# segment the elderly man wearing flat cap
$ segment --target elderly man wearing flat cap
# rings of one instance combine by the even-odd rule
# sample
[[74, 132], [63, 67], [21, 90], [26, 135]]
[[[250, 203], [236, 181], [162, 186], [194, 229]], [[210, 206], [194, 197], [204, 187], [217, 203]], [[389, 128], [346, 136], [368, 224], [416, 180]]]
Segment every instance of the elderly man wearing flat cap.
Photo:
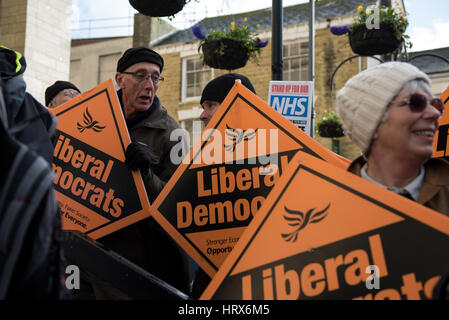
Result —
[[45, 103], [46, 107], [51, 109], [60, 105], [81, 94], [81, 92], [72, 82], [58, 80], [52, 85], [47, 88], [45, 92]]
[[129, 48], [118, 61], [115, 79], [117, 84], [120, 88], [117, 93], [125, 116], [129, 132], [133, 141], [126, 150], [126, 165], [133, 170], [140, 170], [143, 175], [150, 201], [154, 201], [168, 180], [176, 169], [177, 165], [170, 160], [170, 151], [179, 141], [170, 141], [170, 135], [174, 129], [181, 129], [180, 125], [168, 114], [156, 95], [157, 90], [164, 79], [161, 75], [164, 65], [164, 60], [158, 53], [145, 47]]
[[[120, 88], [117, 93], [124, 113], [129, 133], [133, 142], [127, 147], [125, 154], [125, 163], [130, 170], [140, 170], [149, 199], [153, 201], [163, 188], [178, 166], [170, 160], [170, 151], [179, 141], [170, 141], [170, 135], [173, 130], [181, 128], [177, 122], [169, 115], [156, 96], [156, 92], [164, 79], [160, 76], [164, 66], [164, 60], [157, 52], [145, 47], [129, 48], [118, 61], [115, 79], [117, 84]], [[152, 217], [150, 217], [102, 238], [98, 241], [184, 293], [189, 294], [191, 284], [193, 276], [193, 265], [191, 259], [181, 250]], [[101, 298], [114, 299], [122, 299], [127, 297], [121, 294], [115, 294], [116, 290], [95, 287], [96, 292], [103, 291]]]
[[368, 69], [351, 78], [337, 94], [337, 113], [341, 120], [346, 133], [361, 150], [363, 155], [353, 162], [348, 170], [380, 186], [407, 197], [442, 214], [449, 215], [449, 163], [444, 160], [432, 158], [435, 134], [439, 126], [439, 120], [444, 110], [444, 105], [441, 99], [433, 97], [430, 87], [432, 82], [427, 75], [411, 64], [400, 62], [387, 62]]

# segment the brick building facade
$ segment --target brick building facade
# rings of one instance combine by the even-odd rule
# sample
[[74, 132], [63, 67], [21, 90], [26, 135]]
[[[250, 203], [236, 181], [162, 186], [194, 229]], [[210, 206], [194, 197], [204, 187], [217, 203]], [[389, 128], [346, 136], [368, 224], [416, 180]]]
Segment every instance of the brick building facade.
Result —
[[[158, 96], [169, 111], [187, 130], [192, 131], [194, 121], [198, 119], [202, 110], [199, 102], [202, 89], [209, 80], [230, 71], [210, 68], [202, 64], [198, 48], [199, 42], [190, 30], [181, 30], [168, 37], [152, 43], [152, 48], [164, 56], [165, 64], [163, 75], [166, 79], [158, 90]], [[335, 75], [333, 93], [330, 87], [330, 78], [336, 67], [345, 59], [354, 55], [350, 47], [347, 35], [335, 36], [330, 31], [330, 27], [351, 24], [359, 4], [366, 6], [376, 1], [337, 1], [318, 1], [316, 6], [315, 41], [315, 57], [314, 110], [316, 115], [315, 122], [322, 117], [324, 110], [335, 110], [335, 93], [350, 77], [360, 71], [367, 58], [358, 58], [344, 64]], [[198, 23], [205, 34], [212, 29], [228, 28], [232, 21], [242, 24], [247, 17], [245, 24], [252, 30], [257, 30], [256, 26], [260, 25], [259, 37], [263, 40], [270, 40], [268, 46], [263, 48], [257, 64], [250, 60], [243, 68], [231, 71], [246, 75], [251, 80], [259, 97], [266, 101], [268, 100], [269, 83], [271, 79], [271, 8], [261, 10], [212, 18], [207, 18]], [[309, 5], [307, 3], [284, 8], [283, 51], [283, 80], [308, 81], [309, 53], [308, 42], [308, 15]], [[352, 159], [359, 155], [359, 150], [347, 137], [339, 138], [340, 152], [343, 156]], [[314, 138], [331, 150], [332, 139], [320, 137], [316, 132]]]
[[[193, 120], [198, 120], [202, 110], [199, 102], [202, 89], [209, 80], [228, 71], [210, 68], [202, 64], [198, 48], [199, 41], [190, 30], [174, 30], [168, 25], [141, 15], [134, 20], [134, 37], [124, 37], [93, 39], [70, 40], [70, 28], [66, 28], [70, 19], [70, 0], [65, 0], [50, 8], [50, 0], [0, 0], [0, 36], [2, 44], [24, 53], [29, 65], [24, 76], [29, 91], [42, 103], [45, 88], [56, 80], [69, 80], [85, 91], [114, 76], [117, 61], [126, 49], [133, 46], [148, 44], [165, 58], [164, 76], [165, 80], [158, 90], [158, 96], [171, 115], [192, 133], [193, 129], [201, 130], [201, 126], [195, 128]], [[316, 2], [315, 45], [315, 68], [314, 99], [315, 123], [320, 120], [325, 110], [335, 110], [335, 94], [350, 77], [372, 63], [377, 63], [374, 59], [356, 58], [343, 65], [335, 75], [333, 92], [331, 92], [330, 79], [337, 66], [345, 59], [354, 55], [350, 48], [347, 35], [335, 36], [330, 31], [330, 27], [351, 24], [359, 5], [367, 6], [376, 2], [372, 0], [325, 0]], [[270, 40], [267, 47], [263, 48], [257, 64], [250, 61], [243, 68], [232, 71], [244, 74], [250, 78], [260, 98], [267, 101], [269, 85], [271, 78], [271, 8], [251, 12], [208, 18], [198, 22], [204, 32], [229, 26], [231, 22], [241, 23], [247, 18], [246, 24], [252, 30], [260, 29], [259, 36], [262, 40]], [[308, 3], [284, 8], [283, 49], [284, 80], [308, 80], [309, 49], [308, 44]], [[449, 64], [431, 57], [415, 59], [413, 63], [429, 74], [433, 81], [433, 93], [439, 95], [449, 84]], [[340, 145], [340, 154], [350, 159], [359, 156], [359, 149], [346, 137], [338, 138]], [[414, 54], [431, 53], [449, 57], [449, 47]], [[331, 149], [331, 139], [321, 137], [315, 132], [315, 138], [324, 146]]]

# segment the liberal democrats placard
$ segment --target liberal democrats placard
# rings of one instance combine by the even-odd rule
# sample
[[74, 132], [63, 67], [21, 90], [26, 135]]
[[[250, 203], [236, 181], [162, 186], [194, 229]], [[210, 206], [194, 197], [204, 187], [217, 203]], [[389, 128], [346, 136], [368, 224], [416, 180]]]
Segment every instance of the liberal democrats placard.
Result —
[[62, 105], [50, 110], [58, 118], [58, 125], [55, 137], [54, 157], [52, 167], [55, 174], [54, 185], [62, 218], [62, 227], [66, 230], [77, 230], [94, 239], [100, 238], [149, 216], [149, 203], [140, 173], [128, 169], [125, 165], [125, 151], [130, 142], [130, 138], [119, 102], [111, 80], [108, 80], [94, 88], [68, 101]]

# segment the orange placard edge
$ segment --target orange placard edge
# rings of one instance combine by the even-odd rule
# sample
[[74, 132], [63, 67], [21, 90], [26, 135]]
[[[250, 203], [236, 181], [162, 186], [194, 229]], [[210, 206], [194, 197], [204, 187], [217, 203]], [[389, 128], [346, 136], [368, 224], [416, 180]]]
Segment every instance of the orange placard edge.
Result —
[[[437, 158], [449, 158], [449, 137], [446, 137], [447, 141], [446, 146], [443, 146], [444, 150], [437, 150], [439, 137], [440, 133], [440, 130], [437, 130], [435, 135], [434, 140], [433, 148], [434, 152], [432, 157]], [[440, 120], [439, 125], [440, 127], [449, 125], [449, 86], [440, 96], [440, 97], [445, 105], [445, 110]], [[449, 136], [449, 130], [446, 134]]]
[[[129, 133], [125, 123], [123, 112], [113, 85], [112, 79], [108, 79], [97, 86], [77, 96], [61, 105], [49, 110], [49, 112], [57, 117], [57, 116], [78, 106], [87, 100], [92, 98], [104, 92], [107, 94], [109, 104], [108, 108], [113, 114], [116, 120], [115, 125], [118, 135], [123, 139], [121, 148], [122, 147], [123, 155], [126, 148], [131, 142]], [[145, 218], [150, 216], [150, 203], [146, 193], [141, 173], [133, 170], [131, 173], [135, 184], [142, 209], [122, 219], [99, 227], [94, 230], [88, 231], [85, 235], [95, 240]]]
[[[290, 180], [294, 178], [293, 174], [298, 171], [299, 167], [310, 168], [315, 171], [325, 168], [330, 169], [330, 165], [323, 161], [301, 151], [299, 151], [292, 160], [285, 173], [279, 178], [278, 182], [270, 192], [261, 208], [226, 259], [201, 296], [199, 300], [207, 300], [211, 299], [226, 277], [230, 274], [244, 254], [246, 248], [250, 246], [252, 241], [263, 226], [271, 209], [275, 206], [280, 194]], [[403, 216], [407, 216], [424, 224], [449, 236], [449, 218], [435, 211], [420, 205], [420, 209], [422, 213], [410, 212], [407, 210], [399, 210], [398, 207], [409, 208], [410, 204], [419, 205], [409, 200], [393, 194], [395, 197], [395, 201], [389, 204], [390, 208], [401, 213]], [[354, 185], [363, 185], [374, 190], [376, 194], [391, 196], [391, 193], [355, 175], [351, 174], [351, 179], [355, 180]], [[337, 179], [331, 178], [331, 180], [337, 181], [338, 177]], [[335, 168], [333, 170], [341, 171]]]

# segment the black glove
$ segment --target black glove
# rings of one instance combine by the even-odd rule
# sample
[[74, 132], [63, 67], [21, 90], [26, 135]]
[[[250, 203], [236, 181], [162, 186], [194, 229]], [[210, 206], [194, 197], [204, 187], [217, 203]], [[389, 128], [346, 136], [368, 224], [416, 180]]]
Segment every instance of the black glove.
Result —
[[151, 158], [147, 151], [137, 142], [133, 142], [129, 144], [125, 152], [125, 164], [129, 170], [136, 170], [140, 169], [143, 173], [147, 173], [150, 167]]

